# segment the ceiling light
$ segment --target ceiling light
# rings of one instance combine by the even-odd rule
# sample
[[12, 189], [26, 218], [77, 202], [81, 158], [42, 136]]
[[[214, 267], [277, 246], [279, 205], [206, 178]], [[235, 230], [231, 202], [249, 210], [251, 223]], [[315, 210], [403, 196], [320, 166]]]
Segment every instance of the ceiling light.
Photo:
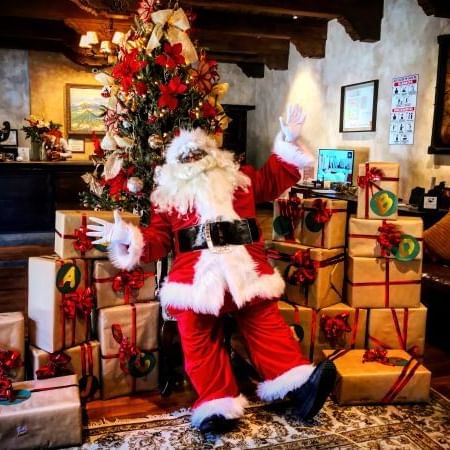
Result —
[[293, 15], [295, 16], [292, 16], [293, 20], [297, 20], [299, 17], [297, 15]]
[[87, 41], [89, 45], [94, 45], [99, 43], [98, 37], [96, 32], [94, 31], [89, 31], [86, 33], [87, 39]]
[[86, 34], [81, 36], [79, 44], [79, 47], [84, 48], [91, 48], [91, 45], [89, 44], [87, 35]]

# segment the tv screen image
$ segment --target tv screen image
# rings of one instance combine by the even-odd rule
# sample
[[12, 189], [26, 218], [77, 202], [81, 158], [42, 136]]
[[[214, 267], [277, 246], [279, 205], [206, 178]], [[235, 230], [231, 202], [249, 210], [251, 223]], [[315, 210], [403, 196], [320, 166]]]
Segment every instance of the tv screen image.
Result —
[[353, 176], [354, 156], [354, 150], [344, 149], [319, 149], [318, 152], [317, 180], [351, 184]]

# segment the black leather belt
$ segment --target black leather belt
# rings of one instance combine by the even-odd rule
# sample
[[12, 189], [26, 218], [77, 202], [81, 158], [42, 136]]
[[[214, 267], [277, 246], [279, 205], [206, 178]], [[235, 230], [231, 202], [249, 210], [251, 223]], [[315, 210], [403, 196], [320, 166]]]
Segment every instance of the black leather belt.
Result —
[[246, 219], [231, 221], [208, 222], [204, 224], [183, 229], [178, 231], [178, 246], [180, 252], [184, 252], [209, 248], [220, 247], [231, 245], [245, 245], [259, 240], [260, 233], [255, 218]]

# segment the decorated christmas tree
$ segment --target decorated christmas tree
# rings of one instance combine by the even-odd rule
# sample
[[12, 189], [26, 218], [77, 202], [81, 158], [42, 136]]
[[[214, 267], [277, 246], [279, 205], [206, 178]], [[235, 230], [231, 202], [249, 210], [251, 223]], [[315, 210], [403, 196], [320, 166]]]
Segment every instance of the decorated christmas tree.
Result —
[[83, 176], [90, 189], [82, 194], [83, 206], [94, 209], [122, 209], [141, 215], [143, 224], [148, 223], [148, 215], [155, 168], [164, 161], [165, 148], [181, 129], [202, 128], [220, 140], [223, 131], [229, 122], [219, 102], [229, 87], [226, 83], [218, 83], [219, 79], [216, 61], [208, 59], [205, 50], [196, 48], [190, 37], [191, 24], [195, 16], [177, 7], [171, 8], [171, 1], [143, 0], [139, 4], [133, 25], [124, 38], [119, 48], [118, 61], [109, 73], [101, 72], [95, 76], [104, 86], [101, 94], [110, 99], [104, 110], [105, 136], [101, 141], [94, 136], [95, 158], [96, 166], [94, 172]]

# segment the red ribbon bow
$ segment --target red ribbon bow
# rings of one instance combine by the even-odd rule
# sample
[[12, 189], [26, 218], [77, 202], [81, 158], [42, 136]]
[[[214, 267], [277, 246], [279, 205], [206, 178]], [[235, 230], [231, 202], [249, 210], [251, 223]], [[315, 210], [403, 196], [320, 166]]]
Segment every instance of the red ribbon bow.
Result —
[[73, 292], [64, 295], [63, 304], [64, 312], [66, 317], [70, 319], [74, 319], [77, 311], [84, 317], [88, 317], [92, 310], [94, 306], [94, 295], [91, 287], [89, 287], [84, 289], [80, 288]]
[[375, 349], [372, 349], [366, 350], [364, 354], [363, 355], [363, 363], [368, 362], [379, 362], [383, 364], [388, 364], [387, 350], [379, 348]]
[[123, 336], [123, 333], [120, 324], [112, 324], [112, 333], [114, 338], [119, 345], [119, 354], [120, 368], [125, 374], [129, 374], [128, 364], [131, 358], [140, 355], [140, 351], [138, 347], [134, 344], [132, 344], [128, 338]]
[[[308, 250], [300, 250], [295, 253], [291, 256], [291, 263], [286, 267], [287, 280], [289, 284], [310, 284], [314, 282], [317, 275], [317, 271], [316, 264], [311, 260], [309, 248]], [[291, 275], [289, 273], [292, 266], [296, 269], [294, 271]]]
[[397, 247], [400, 243], [401, 239], [401, 232], [397, 225], [391, 223], [387, 223], [384, 219], [382, 225], [378, 229], [379, 233], [380, 233], [377, 237], [377, 241], [381, 248], [381, 255], [385, 257], [389, 256], [393, 248]]
[[363, 189], [367, 189], [370, 185], [374, 184], [376, 181], [380, 181], [384, 176], [384, 174], [383, 170], [376, 167], [373, 167], [368, 170], [366, 174], [362, 176], [358, 176], [357, 182], [359, 187]]
[[6, 401], [13, 402], [15, 398], [14, 391], [12, 386], [12, 382], [5, 376], [0, 376], [0, 401]]
[[313, 217], [314, 222], [320, 224], [325, 224], [331, 219], [332, 215], [332, 210], [327, 207], [327, 201], [319, 198], [314, 200], [311, 206]]
[[124, 292], [125, 302], [128, 303], [132, 290], [136, 289], [140, 289], [144, 286], [145, 276], [142, 268], [138, 268], [132, 271], [120, 271], [113, 279], [112, 284], [112, 288], [114, 292]]
[[88, 230], [87, 225], [84, 224], [74, 231], [75, 241], [74, 239], [73, 245], [74, 249], [79, 252], [83, 255], [89, 250], [93, 248], [94, 246], [91, 239], [87, 235]]
[[0, 352], [0, 376], [5, 375], [6, 377], [6, 373], [15, 368], [19, 368], [22, 364], [21, 357], [21, 352], [14, 350], [5, 350]]
[[73, 371], [67, 368], [66, 366], [71, 360], [70, 356], [61, 351], [62, 352], [56, 352], [49, 354], [48, 363], [41, 368], [36, 370], [37, 379], [45, 379], [55, 377], [68, 375], [73, 374]]
[[352, 329], [348, 323], [349, 317], [349, 313], [342, 313], [332, 317], [326, 315], [322, 315], [320, 321], [320, 326], [325, 336], [332, 348], [335, 348], [337, 344], [342, 338], [345, 332], [351, 332]]

